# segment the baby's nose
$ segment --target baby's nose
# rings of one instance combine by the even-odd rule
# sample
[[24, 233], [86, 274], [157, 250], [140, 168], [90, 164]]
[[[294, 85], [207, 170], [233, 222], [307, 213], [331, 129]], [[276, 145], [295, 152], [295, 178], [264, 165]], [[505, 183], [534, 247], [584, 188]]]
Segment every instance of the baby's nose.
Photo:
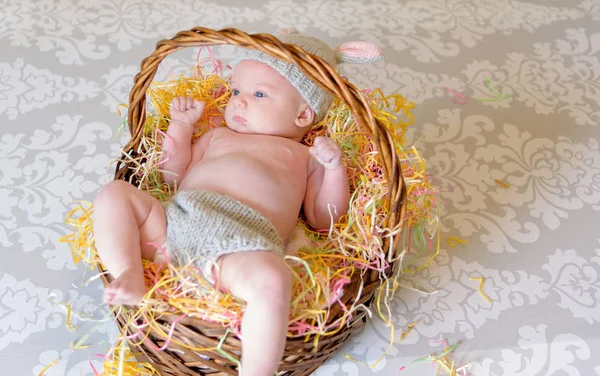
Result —
[[234, 97], [235, 98], [235, 102], [234, 103], [236, 106], [244, 108], [247, 107], [247, 100], [243, 98], [239, 95]]

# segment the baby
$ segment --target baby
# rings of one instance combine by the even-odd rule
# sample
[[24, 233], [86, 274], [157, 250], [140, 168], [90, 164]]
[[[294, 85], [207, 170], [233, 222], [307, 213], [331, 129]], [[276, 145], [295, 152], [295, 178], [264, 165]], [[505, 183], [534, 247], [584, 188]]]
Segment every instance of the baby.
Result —
[[[94, 229], [96, 245], [101, 260], [116, 280], [105, 289], [104, 301], [109, 304], [138, 304], [146, 292], [143, 277], [142, 258], [154, 261], [158, 253], [149, 243], [164, 245], [172, 260], [177, 260], [177, 252], [185, 252], [220, 286], [247, 303], [241, 326], [243, 339], [240, 375], [271, 376], [282, 358], [285, 345], [291, 296], [291, 277], [283, 258], [284, 246], [294, 229], [302, 206], [308, 222], [315, 228], [327, 228], [348, 210], [349, 198], [348, 180], [340, 149], [334, 141], [320, 136], [310, 148], [300, 143], [314, 122], [322, 118], [332, 100], [331, 95], [303, 74], [294, 66], [257, 51], [248, 51], [235, 65], [231, 79], [231, 96], [223, 116], [227, 126], [207, 131], [195, 143], [191, 142], [194, 129], [204, 109], [204, 103], [188, 97], [174, 98], [171, 104], [171, 120], [164, 143], [163, 178], [170, 185], [177, 183], [178, 191], [166, 206], [148, 194], [123, 181], [113, 181], [102, 188], [94, 203]], [[302, 48], [331, 52], [329, 48], [317, 39], [296, 35], [288, 43], [299, 44]]]

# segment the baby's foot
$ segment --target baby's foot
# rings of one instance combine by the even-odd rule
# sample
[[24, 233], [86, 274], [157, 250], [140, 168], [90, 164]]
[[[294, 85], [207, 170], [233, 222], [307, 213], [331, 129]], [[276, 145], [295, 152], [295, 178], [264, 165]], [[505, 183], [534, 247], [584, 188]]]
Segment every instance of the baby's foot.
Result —
[[129, 269], [124, 272], [108, 286], [105, 289], [103, 297], [103, 301], [108, 304], [114, 305], [118, 305], [122, 304], [127, 305], [138, 305], [145, 294], [146, 290], [143, 275]]
[[203, 112], [205, 106], [204, 102], [196, 100], [190, 97], [175, 97], [171, 103], [170, 114], [172, 123], [179, 123], [185, 126], [194, 127], [200, 118]]

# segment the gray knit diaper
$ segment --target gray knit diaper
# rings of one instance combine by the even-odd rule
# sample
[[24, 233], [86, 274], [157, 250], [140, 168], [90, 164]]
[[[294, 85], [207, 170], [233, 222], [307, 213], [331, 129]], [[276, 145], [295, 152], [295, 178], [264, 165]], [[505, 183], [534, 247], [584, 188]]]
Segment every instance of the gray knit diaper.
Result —
[[283, 242], [276, 228], [270, 221], [255, 210], [240, 202], [222, 194], [208, 191], [196, 190], [198, 191], [183, 191], [176, 193], [166, 206], [167, 235], [166, 248], [175, 258], [174, 263], [186, 263], [192, 259], [195, 266], [204, 270], [208, 263], [212, 263], [220, 256], [229, 253], [251, 251], [271, 251], [283, 257], [284, 253]]

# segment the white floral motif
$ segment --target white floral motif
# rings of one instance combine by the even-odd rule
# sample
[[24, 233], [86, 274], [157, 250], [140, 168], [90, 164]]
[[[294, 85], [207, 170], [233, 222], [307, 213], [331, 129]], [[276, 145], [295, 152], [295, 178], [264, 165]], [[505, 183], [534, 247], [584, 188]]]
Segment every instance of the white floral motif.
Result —
[[600, 323], [600, 250], [596, 250], [596, 256], [591, 258], [589, 261], [580, 256], [573, 250], [564, 251], [558, 250], [552, 255], [548, 256], [548, 263], [541, 266], [550, 274], [551, 278], [549, 282], [552, 286], [552, 290], [559, 294], [561, 300], [558, 307], [570, 310], [575, 318], [584, 318], [589, 324]]
[[[172, 8], [167, 1], [153, 1], [151, 4], [138, 0], [114, 1], [110, 0], [102, 0], [85, 4], [84, 6], [88, 14], [97, 14], [97, 18], [94, 23], [84, 24], [80, 26], [83, 32], [94, 35], [108, 35], [108, 41], [115, 44], [120, 51], [126, 51], [131, 49], [134, 44], [140, 44], [142, 40], [148, 39], [157, 39], [159, 34], [157, 28], [171, 17], [174, 16]], [[186, 12], [180, 13], [185, 16]]]
[[[138, 67], [132, 65], [128, 66], [119, 65], [117, 68], [113, 68], [106, 74], [101, 77], [106, 81], [104, 88], [103, 87], [106, 97], [101, 103], [109, 108], [107, 109], [112, 112], [118, 112], [118, 106], [128, 100], [129, 91], [133, 85], [134, 77], [139, 71]], [[125, 109], [121, 109], [121, 113], [125, 111]]]
[[30, 64], [25, 64], [23, 58], [17, 58], [12, 65], [5, 62], [0, 62], [0, 115], [5, 114], [10, 119], [15, 119], [19, 113], [25, 113], [37, 109], [42, 109], [50, 104], [67, 103], [75, 100], [80, 101], [95, 97], [99, 91], [97, 84], [81, 78], [63, 77], [54, 75], [45, 69], [40, 69]]
[[472, 89], [476, 98], [494, 97], [486, 86], [485, 78], [490, 76], [497, 90], [504, 94], [510, 95], [508, 99], [488, 102], [485, 104], [498, 108], [507, 108], [512, 101], [524, 102], [528, 106], [533, 107], [538, 114], [568, 113], [579, 125], [600, 125], [600, 62], [597, 53], [600, 49], [600, 33], [588, 35], [584, 29], [566, 29], [567, 39], [572, 41], [559, 40], [554, 43], [555, 49], [548, 43], [534, 43], [535, 57], [516, 52], [510, 53], [503, 66], [496, 66], [487, 61], [474, 62], [466, 66], [468, 86]]
[[35, 44], [42, 51], [57, 50], [56, 55], [61, 63], [69, 65], [74, 64], [83, 65], [81, 55], [93, 59], [102, 59], [107, 57], [111, 50], [105, 45], [95, 45], [95, 37], [90, 35], [85, 36], [80, 39], [71, 37], [78, 23], [87, 24], [93, 21], [95, 17], [94, 13], [87, 13], [81, 8], [74, 6], [70, 0], [23, 2], [8, 0], [3, 3], [3, 8], [0, 12], [0, 19], [4, 14], [5, 18], [2, 24], [4, 28], [0, 27], [0, 38], [8, 38], [14, 46], [30, 47]]
[[[371, 88], [373, 80], [380, 80], [384, 82], [382, 88], [388, 92], [399, 92], [418, 105], [429, 99], [440, 98], [448, 99], [449, 93], [442, 88], [446, 87], [461, 93], [470, 101], [484, 100], [483, 105], [498, 109], [506, 109], [516, 102], [521, 102], [532, 108], [539, 114], [547, 115], [565, 113], [581, 125], [600, 125], [600, 62], [597, 55], [600, 50], [600, 33], [588, 35], [581, 29], [567, 29], [566, 34], [568, 40], [558, 40], [553, 43], [537, 43], [532, 46], [534, 55], [514, 52], [509, 52], [504, 63], [497, 66], [486, 60], [476, 60], [466, 65], [462, 72], [467, 77], [463, 79], [445, 74], [428, 74], [411, 69], [391, 61], [384, 69], [347, 66], [343, 68], [351, 76], [368, 69], [369, 79], [364, 85]], [[489, 85], [506, 97], [497, 100], [497, 95], [491, 90]]]
[[[50, 133], [45, 130], [36, 130], [30, 139], [28, 144], [23, 144], [24, 148], [35, 154], [33, 163], [23, 166], [16, 164], [0, 166], [0, 168], [11, 176], [21, 176], [24, 180], [17, 182], [11, 179], [5, 187], [12, 190], [9, 197], [13, 196], [19, 198], [18, 207], [27, 211], [29, 222], [43, 224], [53, 220], [60, 221], [65, 209], [63, 205], [69, 202], [74, 198], [81, 198], [84, 192], [92, 192], [100, 186], [96, 183], [84, 180], [83, 174], [76, 174], [75, 170], [94, 167], [94, 172], [99, 171], [105, 172], [111, 157], [104, 155], [94, 155], [96, 148], [94, 141], [98, 139], [109, 140], [112, 133], [111, 129], [104, 124], [90, 123], [83, 126], [79, 126], [80, 117], [60, 116], [51, 127], [58, 135]], [[71, 149], [84, 147], [81, 157], [83, 161], [79, 167], [75, 169], [68, 163], [69, 151], [82, 153], [82, 149]], [[62, 205], [54, 208], [50, 203], [55, 202], [58, 196]], [[22, 171], [22, 176], [12, 173], [13, 168]], [[46, 214], [39, 216], [43, 208], [50, 209]], [[64, 150], [58, 149], [59, 144]], [[46, 203], [42, 207], [42, 201]]]
[[588, 344], [579, 336], [572, 334], [559, 334], [549, 342], [546, 334], [547, 324], [540, 324], [535, 327], [529, 325], [520, 327], [518, 331], [520, 336], [518, 343], [519, 351], [505, 349], [501, 353], [501, 359], [486, 358], [482, 361], [473, 362], [475, 375], [503, 376], [507, 375], [522, 376], [539, 375], [549, 376], [559, 374], [566, 374], [570, 376], [588, 375], [580, 373], [578, 369], [571, 364], [575, 358], [583, 360], [589, 359], [591, 354]]
[[600, 153], [582, 144], [573, 145], [569, 139], [562, 137], [557, 142], [543, 138], [533, 139], [528, 132], [521, 132], [512, 124], [504, 124], [504, 134], [498, 134], [499, 143], [476, 149], [473, 158], [487, 163], [494, 162], [498, 163], [498, 168], [490, 168], [490, 175], [503, 180], [511, 186], [515, 187], [517, 191], [504, 189], [498, 185], [496, 189], [490, 190], [489, 195], [499, 204], [520, 207], [528, 203], [532, 217], [540, 217], [547, 228], [555, 230], [560, 224], [559, 218], [566, 218], [566, 210], [581, 209], [584, 205], [584, 199], [571, 196], [578, 191], [584, 191], [585, 202], [595, 204], [600, 202], [600, 189], [588, 186], [591, 181], [600, 179]]
[[[22, 251], [27, 252], [43, 250], [42, 256], [48, 260], [47, 267], [53, 270], [58, 270], [66, 267], [74, 269], [69, 253], [64, 251], [65, 244], [58, 244], [58, 238], [65, 234], [55, 228], [47, 227], [51, 223], [62, 223], [69, 204], [75, 199], [80, 199], [95, 191], [103, 184], [102, 177], [115, 156], [97, 153], [97, 140], [109, 141], [113, 133], [110, 127], [101, 123], [80, 124], [81, 116], [72, 117], [63, 115], [58, 117], [48, 129], [38, 129], [28, 138], [21, 134], [3, 136], [0, 140], [0, 182], [3, 187], [0, 191], [0, 234], [4, 234], [0, 241], [5, 247], [19, 247]], [[28, 220], [28, 225], [15, 228], [15, 218], [19, 215]], [[71, 164], [67, 161], [76, 155], [78, 162]], [[29, 164], [23, 165], [27, 157], [33, 158]]]
[[339, 363], [330, 359], [321, 366], [314, 372], [314, 376], [329, 376], [334, 375], [334, 372], [338, 371], [340, 367]]
[[290, 0], [269, 1], [267, 8], [275, 24], [280, 27], [287, 27], [292, 23], [299, 29], [320, 28], [333, 37], [341, 37], [353, 33], [368, 33], [380, 38], [397, 51], [409, 50], [419, 62], [440, 62], [441, 58], [460, 55], [461, 44], [470, 49], [483, 40], [485, 36], [497, 33], [509, 34], [517, 30], [532, 32], [544, 25], [557, 21], [579, 19], [584, 16], [584, 12], [567, 8], [552, 7], [519, 1], [458, 1], [452, 0], [438, 1], [432, 0], [401, 3], [393, 0], [380, 1], [369, 3], [358, 1], [326, 1], [310, 0], [299, 7], [297, 3]]
[[[39, 364], [33, 367], [33, 373], [37, 375], [48, 365], [58, 360], [57, 364], [51, 367], [44, 372], [43, 376], [90, 376], [94, 375], [94, 371], [90, 366], [90, 361], [81, 361], [76, 364], [71, 364], [70, 359], [75, 351], [76, 350], [68, 349], [60, 352], [53, 350], [44, 351], [39, 356]], [[100, 359], [90, 359], [92, 365], [98, 370], [102, 370], [102, 364]]]
[[[58, 314], [59, 309], [51, 304], [47, 299], [49, 292], [47, 288], [38, 287], [33, 285], [29, 280], [24, 280], [18, 281], [11, 275], [4, 273], [0, 278], [0, 350], [4, 349], [12, 343], [22, 343], [32, 334], [51, 328], [56, 328], [63, 322], [62, 316]], [[54, 292], [60, 295], [58, 291]]]
[[[82, 340], [82, 345], [86, 345], [92, 348], [102, 344], [106, 341], [106, 335], [112, 339], [117, 338], [119, 334], [117, 329], [113, 322], [109, 319], [100, 323], [93, 322], [87, 323], [83, 323], [75, 317], [77, 316], [72, 314], [71, 323], [77, 329], [72, 332], [70, 336], [65, 336], [62, 341], [56, 341], [52, 350], [48, 350], [44, 351], [39, 354], [39, 364], [33, 367], [33, 373], [37, 375], [47, 365], [57, 360], [59, 362], [47, 370], [43, 376], [93, 376], [95, 373], [91, 366], [92, 365], [98, 370], [102, 370], [102, 358], [98, 356], [94, 356], [87, 360], [77, 361], [72, 359], [79, 359], [76, 352], [72, 348], [68, 348], [59, 352], [53, 349]], [[110, 318], [110, 314], [106, 315], [106, 310], [101, 310], [90, 302], [90, 297], [85, 295], [80, 297], [77, 291], [69, 291], [69, 298], [73, 311], [86, 315], [90, 312], [94, 312], [102, 311], [105, 316]], [[104, 339], [96, 344], [97, 338], [102, 338]], [[101, 319], [96, 315], [91, 315], [95, 319]], [[67, 311], [63, 309], [63, 317]]]
[[[459, 78], [443, 74], [438, 75], [419, 72], [401, 65], [401, 64], [390, 63], [385, 65], [385, 69], [375, 65], [349, 65], [341, 66], [341, 70], [346, 76], [354, 78], [364, 87], [374, 89], [380, 86], [385, 93], [400, 93], [409, 100], [417, 104], [421, 104], [428, 100], [448, 95], [441, 87], [450, 87], [458, 91], [462, 91], [466, 87], [464, 82]], [[377, 81], [377, 85], [373, 84]]]
[[98, 14], [98, 18], [95, 23], [80, 26], [82, 31], [95, 35], [108, 35], [109, 43], [115, 43], [118, 49], [122, 51], [131, 50], [133, 46], [139, 44], [143, 41], [171, 37], [182, 30], [199, 26], [198, 20], [202, 20], [201, 25], [205, 27], [215, 27], [220, 28], [227, 24], [235, 25], [244, 22], [252, 22], [260, 20], [265, 16], [262, 12], [247, 8], [235, 8], [222, 6], [217, 3], [213, 4], [204, 2], [190, 1], [180, 2], [177, 7], [173, 7], [171, 1], [161, 0], [149, 3], [143, 0], [128, 0], [124, 1], [102, 0], [84, 5], [90, 14]]
[[[228, 26], [236, 27], [243, 23], [251, 23], [264, 20], [268, 14], [263, 9], [259, 9], [238, 6], [234, 7], [221, 5], [219, 1], [215, 1], [212, 3], [206, 3], [193, 0], [184, 0], [185, 4], [190, 7], [189, 11], [193, 18], [190, 21], [190, 25], [194, 27], [200, 25], [206, 27], [219, 29]], [[240, 2], [239, 5], [248, 5], [251, 3]], [[175, 24], [175, 28], [180, 27], [180, 24]], [[197, 20], [202, 20], [201, 24]]]
[[[541, 230], [535, 222], [525, 221], [517, 216], [517, 209], [527, 207], [532, 218], [540, 218], [545, 227], [554, 230], [560, 226], [561, 218], [565, 218], [568, 212], [588, 205], [595, 209], [600, 203], [600, 153], [597, 140], [591, 139], [587, 144], [573, 144], [569, 139], [562, 137], [555, 141], [545, 138], [534, 138], [527, 132], [520, 132], [513, 124], [505, 124], [502, 128], [504, 132], [498, 134], [498, 142], [486, 144], [485, 133], [495, 130], [496, 126], [490, 119], [480, 115], [472, 115], [462, 119], [460, 110], [439, 110], [439, 123], [444, 126], [445, 132], [440, 132], [439, 127], [431, 124], [424, 124], [425, 143], [436, 142], [435, 155], [429, 159], [431, 166], [437, 170], [436, 175], [447, 189], [442, 196], [458, 210], [444, 215], [444, 224], [455, 228], [465, 237], [478, 233], [491, 252], [516, 251], [505, 236], [528, 243], [538, 239]], [[502, 204], [503, 216], [488, 209]], [[509, 189], [498, 184], [496, 179], [510, 185]]]
[[[435, 338], [438, 334], [462, 332], [468, 338], [472, 338], [475, 329], [483, 326], [488, 319], [500, 319], [502, 313], [515, 307], [537, 304], [555, 292], [560, 296], [561, 300], [558, 306], [571, 312], [575, 318], [580, 318], [592, 325], [600, 321], [598, 305], [600, 301], [600, 248], [595, 251], [596, 255], [588, 261], [581, 257], [573, 250], [565, 251], [558, 250], [552, 255], [548, 256], [548, 262], [541, 267], [549, 273], [549, 279], [521, 270], [514, 272], [485, 269], [477, 263], [467, 263], [455, 256], [450, 259], [446, 250], [442, 249], [432, 264], [414, 276], [406, 272], [407, 279], [404, 283], [418, 286], [426, 291], [435, 291], [435, 294], [424, 296], [411, 291], [403, 290], [399, 295], [399, 301], [395, 303], [392, 320], [397, 326], [406, 327], [406, 316], [414, 316], [420, 323], [414, 330], [427, 338]], [[426, 257], [411, 260], [405, 257], [407, 270], [414, 270], [414, 265], [422, 265]], [[483, 292], [493, 302], [489, 303], [478, 292], [478, 280], [471, 280], [482, 276], [485, 282]]]
[[596, 21], [600, 20], [600, 0], [585, 0], [578, 6], [583, 9], [584, 9], [585, 13], [591, 16]]
[[[228, 7], [220, 5], [194, 1], [183, 1], [174, 8], [171, 2], [163, 0], [149, 2], [141, 0], [129, 0], [123, 1], [105, 0], [90, 2], [75, 2], [68, 0], [25, 2], [6, 0], [0, 10], [0, 39], [7, 38], [13, 46], [30, 47], [35, 44], [42, 52], [56, 50], [56, 55], [61, 63], [67, 65], [84, 65], [83, 57], [96, 60], [104, 59], [111, 54], [110, 44], [115, 44], [120, 51], [131, 50], [133, 46], [147, 40], [155, 40], [161, 37], [170, 37], [184, 28], [196, 27], [202, 19], [202, 26], [220, 28], [228, 24], [232, 25], [257, 21], [264, 18], [264, 13], [256, 9], [239, 7]], [[98, 37], [108, 36], [108, 41], [99, 42]], [[73, 34], [84, 35], [79, 39], [72, 36]]]
[[[498, 320], [503, 312], [524, 305], [534, 305], [548, 296], [548, 285], [538, 276], [528, 275], [523, 271], [511, 272], [486, 269], [477, 263], [468, 263], [455, 256], [450, 259], [446, 250], [442, 249], [432, 264], [410, 279], [407, 283], [415, 284], [427, 291], [437, 291], [434, 295], [424, 296], [405, 290], [398, 297], [420, 324], [414, 329], [427, 338], [435, 338], [441, 333], [463, 333], [466, 338], [474, 338], [475, 329], [482, 327], [488, 319]], [[488, 303], [478, 292], [479, 281], [469, 279], [483, 277], [485, 281], [484, 292], [492, 302]], [[410, 260], [406, 268], [412, 269]], [[416, 265], [423, 264], [421, 259]]]

